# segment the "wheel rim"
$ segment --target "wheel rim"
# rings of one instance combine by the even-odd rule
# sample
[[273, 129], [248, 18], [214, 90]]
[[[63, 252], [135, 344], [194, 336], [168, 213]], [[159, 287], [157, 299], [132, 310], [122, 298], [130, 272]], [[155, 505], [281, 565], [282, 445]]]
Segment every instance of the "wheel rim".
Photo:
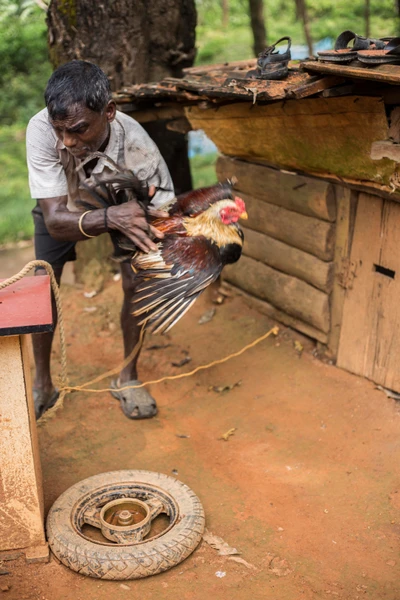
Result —
[[[141, 544], [158, 538], [167, 533], [176, 523], [179, 517], [179, 508], [177, 503], [168, 492], [151, 484], [135, 482], [127, 482], [104, 485], [81, 497], [71, 510], [71, 520], [73, 528], [83, 538], [91, 542], [101, 545], [116, 546], [125, 546]], [[143, 516], [138, 523], [124, 524], [124, 516], [121, 524], [119, 510], [130, 513], [134, 511], [141, 512]], [[159, 533], [152, 534], [152, 525], [159, 515], [166, 515], [170, 523]], [[86, 525], [94, 527], [101, 532], [101, 539], [95, 539], [87, 534]], [[129, 521], [128, 514], [125, 518]]]

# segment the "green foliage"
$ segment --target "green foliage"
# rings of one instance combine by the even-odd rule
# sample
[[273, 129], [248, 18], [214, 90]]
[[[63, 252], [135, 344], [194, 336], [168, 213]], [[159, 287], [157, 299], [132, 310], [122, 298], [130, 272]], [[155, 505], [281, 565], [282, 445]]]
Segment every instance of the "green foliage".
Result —
[[48, 58], [46, 38], [47, 34], [44, 11], [38, 8], [33, 1], [27, 0], [16, 2], [9, 2], [1, 0], [0, 5], [0, 125], [7, 125], [18, 122], [25, 125], [30, 117], [43, 107], [44, 103], [43, 96], [44, 88], [52, 70]]
[[[230, 13], [229, 18], [229, 26], [224, 30], [222, 26], [222, 4], [220, 0], [195, 0], [198, 12], [197, 43], [198, 50], [196, 64], [208, 64], [249, 58], [253, 55], [252, 48], [252, 37], [249, 24], [248, 7], [248, 0], [229, 0]], [[351, 3], [346, 0], [306, 0], [312, 38], [314, 42], [330, 36], [333, 41], [341, 31], [349, 29], [361, 34], [365, 34], [365, 22], [364, 18], [365, 0], [355, 0]], [[289, 35], [292, 39], [293, 44], [305, 44], [304, 32], [302, 24], [296, 13], [295, 0], [264, 0], [264, 9], [267, 31], [267, 42], [272, 43], [281, 37]], [[370, 0], [370, 14], [371, 36], [380, 37], [400, 34], [400, 20], [395, 10], [395, 0]]]
[[213, 184], [217, 183], [217, 179], [215, 165], [218, 155], [216, 152], [203, 155], [196, 155], [190, 159], [190, 164], [194, 189], [201, 187], [213, 185]]
[[34, 205], [33, 201], [30, 197], [28, 186], [28, 175], [25, 154], [25, 130], [17, 126], [0, 128], [0, 162], [1, 166], [0, 185], [0, 245], [6, 243], [30, 238], [33, 233], [33, 224], [30, 212]]
[[[0, 243], [32, 236], [32, 222], [30, 212], [32, 201], [29, 196], [25, 158], [24, 128], [30, 117], [43, 107], [43, 91], [52, 70], [48, 57], [45, 15], [34, 0], [0, 0], [0, 178]], [[226, 30], [222, 28], [222, 0], [196, 0], [198, 14], [197, 41], [198, 50], [196, 65], [245, 59], [252, 56], [252, 36], [249, 24], [248, 0], [229, 0], [229, 24]], [[351, 3], [346, 0], [306, 0], [309, 15], [311, 34], [315, 41], [329, 36], [334, 40], [341, 31], [349, 29], [361, 34], [365, 33], [364, 11], [366, 0], [355, 0]], [[295, 0], [264, 0], [268, 39], [270, 43], [285, 35], [291, 36], [294, 44], [304, 44], [304, 34], [302, 25], [296, 14]], [[400, 21], [395, 11], [395, 0], [371, 0], [371, 35], [378, 37], [400, 34]], [[215, 167], [216, 154], [192, 157], [191, 163], [195, 188], [216, 182]], [[65, 0], [65, 7], [73, 19], [74, 0]]]

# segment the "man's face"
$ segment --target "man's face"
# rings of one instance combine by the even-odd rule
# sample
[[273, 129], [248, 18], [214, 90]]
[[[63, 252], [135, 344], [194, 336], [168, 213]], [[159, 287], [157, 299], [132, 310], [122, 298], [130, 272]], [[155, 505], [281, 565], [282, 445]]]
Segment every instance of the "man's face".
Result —
[[58, 138], [65, 146], [70, 153], [76, 158], [83, 159], [91, 153], [99, 150], [109, 134], [109, 123], [115, 118], [115, 104], [111, 100], [102, 113], [95, 112], [91, 110], [84, 105], [80, 104], [73, 105], [70, 109], [68, 115], [64, 119], [49, 120]]

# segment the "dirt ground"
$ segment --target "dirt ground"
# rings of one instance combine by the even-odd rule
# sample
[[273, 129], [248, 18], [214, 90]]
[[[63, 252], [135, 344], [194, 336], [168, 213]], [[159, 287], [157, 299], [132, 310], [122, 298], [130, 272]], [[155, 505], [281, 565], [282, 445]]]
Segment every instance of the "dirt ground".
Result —
[[[145, 421], [129, 421], [109, 393], [94, 394], [72, 393], [53, 419], [39, 426], [46, 512], [64, 489], [91, 475], [121, 469], [145, 469], [175, 476], [194, 490], [204, 506], [207, 529], [239, 550], [243, 563], [224, 557], [204, 541], [187, 560], [171, 570], [147, 579], [119, 582], [95, 580], [75, 574], [52, 557], [48, 564], [25, 564], [23, 557], [0, 564], [10, 574], [0, 576], [0, 598], [15, 600], [99, 600], [148, 599], [285, 600], [335, 598], [350, 600], [400, 600], [400, 481], [400, 405], [380, 391], [371, 382], [348, 373], [319, 359], [311, 342], [282, 326], [278, 337], [271, 337], [237, 358], [190, 377], [151, 386], [159, 407], [158, 417]], [[215, 289], [206, 293], [168, 336], [147, 337], [139, 364], [142, 381], [184, 372], [238, 350], [269, 330], [274, 323], [247, 306], [239, 296], [228, 297], [222, 305], [213, 304]], [[111, 281], [100, 294], [87, 299], [79, 286], [63, 285], [63, 298], [67, 334], [70, 382], [79, 384], [117, 365], [122, 358], [118, 316], [122, 293], [120, 282]], [[213, 320], [199, 325], [199, 318], [211, 308], [216, 310]], [[171, 365], [190, 355], [191, 361], [181, 368]], [[56, 371], [60, 360], [58, 344], [53, 357]], [[220, 437], [233, 427], [235, 431], [226, 442]], [[233, 388], [222, 392], [211, 389], [216, 386]], [[294, 342], [299, 341], [305, 348], [300, 354]], [[154, 344], [166, 347], [150, 350]]]

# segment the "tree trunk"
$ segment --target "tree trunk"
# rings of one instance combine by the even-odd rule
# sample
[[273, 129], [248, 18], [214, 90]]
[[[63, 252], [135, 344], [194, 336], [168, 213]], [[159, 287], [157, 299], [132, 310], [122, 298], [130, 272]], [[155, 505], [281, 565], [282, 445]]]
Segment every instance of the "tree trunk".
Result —
[[365, 36], [368, 37], [370, 36], [370, 0], [365, 0]]
[[400, 0], [395, 0], [395, 10], [397, 19], [397, 23], [396, 30], [398, 36], [400, 33]]
[[183, 68], [192, 66], [195, 56], [195, 37], [196, 13], [194, 0], [154, 0], [150, 2], [146, 0], [116, 0], [112, 2], [93, 0], [52, 0], [49, 7], [47, 21], [49, 32], [50, 59], [54, 67], [77, 58], [91, 61], [99, 65], [110, 79], [113, 91], [119, 90], [125, 85], [150, 81], [157, 81], [166, 76], [180, 77]]
[[309, 56], [313, 56], [313, 45], [311, 36], [310, 32], [306, 0], [295, 0], [296, 4], [296, 9], [298, 16], [303, 22], [303, 27], [307, 45], [308, 47]]
[[251, 24], [251, 28], [253, 33], [254, 45], [253, 44], [254, 55], [256, 56], [264, 50], [267, 44], [267, 35], [266, 31], [265, 22], [263, 0], [249, 0], [249, 9]]
[[222, 26], [225, 30], [228, 27], [229, 23], [229, 0], [221, 0], [222, 10]]
[[[195, 35], [196, 17], [195, 0], [51, 0], [47, 15], [50, 60], [55, 68], [73, 59], [87, 60], [100, 66], [109, 78], [113, 92], [131, 84], [160, 80], [167, 76], [181, 77], [183, 68], [192, 66], [195, 56]], [[146, 124], [146, 129], [157, 145], [168, 166], [177, 192], [187, 191], [192, 187], [186, 135], [167, 131], [164, 121]], [[84, 279], [82, 272], [91, 261], [96, 260], [104, 264], [105, 257], [110, 254], [107, 235], [78, 245], [78, 262], [75, 269], [78, 280]]]

